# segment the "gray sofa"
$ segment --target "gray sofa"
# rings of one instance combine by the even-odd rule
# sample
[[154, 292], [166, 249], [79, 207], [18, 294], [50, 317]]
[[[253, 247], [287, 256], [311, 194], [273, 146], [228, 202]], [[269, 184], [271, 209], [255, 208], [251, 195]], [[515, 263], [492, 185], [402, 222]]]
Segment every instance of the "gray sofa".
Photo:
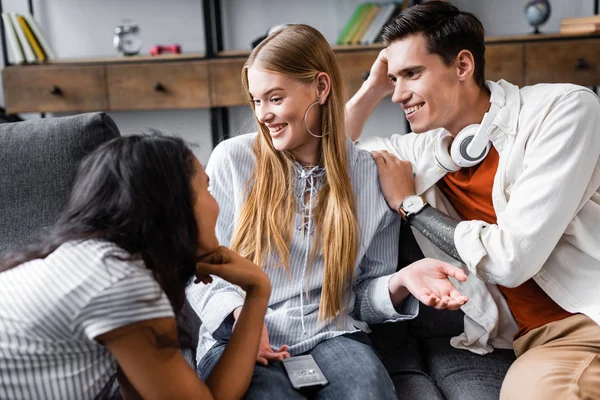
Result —
[[69, 117], [40, 119], [21, 122], [0, 124], [0, 256], [9, 248], [21, 245], [39, 235], [42, 229], [53, 224], [66, 201], [76, 174], [77, 168], [82, 158], [103, 142], [119, 136], [119, 131], [113, 120], [105, 113], [91, 113]]
[[[81, 159], [100, 144], [120, 135], [118, 127], [106, 113], [89, 113], [76, 116], [0, 124], [0, 256], [10, 248], [26, 243], [43, 233], [43, 229], [54, 223], [67, 198]], [[378, 350], [394, 382], [399, 399], [471, 399], [497, 398], [500, 383], [514, 356], [510, 351], [496, 351], [485, 358], [463, 351], [452, 349], [449, 345], [450, 337], [462, 331], [463, 312], [443, 312], [421, 307], [420, 316], [408, 323], [372, 325], [371, 339]], [[200, 321], [187, 303], [178, 321], [182, 351], [190, 364], [194, 364]], [[421, 253], [408, 226], [403, 226], [400, 241], [400, 251], [398, 264], [400, 268], [422, 257]], [[115, 381], [108, 385], [99, 398], [112, 399], [121, 398]]]

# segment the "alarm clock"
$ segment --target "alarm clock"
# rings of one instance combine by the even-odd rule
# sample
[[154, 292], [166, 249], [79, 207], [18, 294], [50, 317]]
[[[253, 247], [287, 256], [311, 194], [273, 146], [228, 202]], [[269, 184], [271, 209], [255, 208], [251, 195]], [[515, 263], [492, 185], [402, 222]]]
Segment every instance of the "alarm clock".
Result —
[[115, 35], [113, 39], [113, 45], [118, 52], [126, 56], [130, 56], [138, 54], [142, 48], [142, 40], [140, 36], [140, 30], [137, 24], [131, 21], [123, 23], [115, 28]]

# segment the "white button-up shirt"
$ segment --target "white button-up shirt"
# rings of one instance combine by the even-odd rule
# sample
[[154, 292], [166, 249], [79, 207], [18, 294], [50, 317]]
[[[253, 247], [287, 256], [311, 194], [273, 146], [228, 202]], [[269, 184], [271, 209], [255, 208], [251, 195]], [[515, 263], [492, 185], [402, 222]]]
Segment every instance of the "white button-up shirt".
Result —
[[[456, 284], [471, 300], [462, 308], [465, 313], [465, 332], [451, 341], [454, 346], [480, 353], [490, 352], [493, 347], [505, 348], [511, 345], [516, 326], [502, 295], [494, 284], [515, 287], [532, 278], [561, 307], [572, 313], [584, 313], [600, 325], [600, 166], [600, 102], [596, 95], [586, 88], [569, 84], [544, 84], [520, 88], [505, 81], [498, 81], [505, 103], [494, 119], [489, 138], [499, 154], [499, 163], [492, 190], [492, 199], [498, 223], [492, 224], [477, 220], [460, 222], [455, 231], [455, 245], [470, 275], [466, 284]], [[368, 139], [359, 145], [370, 150], [384, 149], [412, 163], [416, 176], [416, 189], [430, 204], [456, 218], [461, 218], [434, 184], [446, 174], [435, 162], [433, 149], [443, 130], [437, 129], [421, 134], [393, 135], [390, 139], [378, 138]], [[413, 229], [417, 240], [425, 255], [458, 264]]]

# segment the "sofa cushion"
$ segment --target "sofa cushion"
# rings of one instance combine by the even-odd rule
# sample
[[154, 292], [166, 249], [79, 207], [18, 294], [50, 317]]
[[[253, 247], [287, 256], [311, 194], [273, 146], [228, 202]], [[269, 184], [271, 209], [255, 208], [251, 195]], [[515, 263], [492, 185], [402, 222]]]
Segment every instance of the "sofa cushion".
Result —
[[104, 142], [120, 135], [117, 127], [113, 120], [105, 113], [87, 113], [74, 116], [32, 120], [21, 122], [0, 124], [0, 256], [10, 248], [22, 245], [34, 239], [44, 228], [53, 224], [67, 201], [80, 161], [95, 148]]

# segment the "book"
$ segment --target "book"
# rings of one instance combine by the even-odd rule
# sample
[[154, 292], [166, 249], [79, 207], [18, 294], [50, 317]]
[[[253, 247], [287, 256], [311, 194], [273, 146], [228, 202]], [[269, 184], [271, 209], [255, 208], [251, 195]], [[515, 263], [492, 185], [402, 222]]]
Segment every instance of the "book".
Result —
[[379, 37], [385, 25], [392, 17], [397, 7], [399, 7], [402, 2], [397, 3], [393, 3], [385, 4], [380, 5], [380, 12], [376, 16], [370, 26], [368, 30], [363, 37], [362, 44], [373, 44]]
[[600, 15], [596, 15], [592, 16], [581, 17], [571, 18], [565, 18], [561, 19], [561, 26], [564, 25], [585, 24], [600, 24]]
[[9, 15], [17, 37], [21, 45], [26, 63], [32, 63], [36, 62], [36, 57], [31, 46], [28, 41], [26, 37], [24, 32], [21, 27], [16, 13], [9, 13]]
[[374, 43], [379, 43], [383, 41], [381, 34], [383, 33], [383, 29], [386, 25], [389, 22], [400, 14], [403, 10], [407, 8], [408, 0], [405, 0], [401, 2], [394, 3], [394, 7], [395, 8], [391, 9], [391, 14], [384, 23], [380, 31], [377, 35], [375, 40]]
[[356, 32], [360, 25], [360, 21], [364, 18], [365, 12], [367, 10], [369, 3], [360, 3], [355, 10], [351, 17], [346, 24], [349, 28], [346, 30], [345, 28], [346, 33], [344, 37], [340, 37], [338, 44], [349, 44], [356, 33]]
[[42, 49], [46, 55], [47, 59], [52, 60], [56, 59], [55, 53], [49, 44], [42, 32], [42, 31], [34, 18], [29, 14], [25, 13], [22, 14], [42, 48]]
[[353, 26], [352, 22], [356, 20], [361, 11], [364, 4], [361, 3], [355, 8], [351, 16], [340, 33], [337, 39], [336, 44], [341, 45], [339, 44], [344, 44], [345, 41], [349, 33]]
[[593, 23], [579, 23], [581, 24], [565, 25], [561, 25], [560, 29], [560, 33], [571, 34], [578, 34], [593, 33], [600, 32], [600, 23], [597, 24]]
[[362, 37], [364, 33], [367, 29], [372, 20], [379, 9], [378, 5], [374, 3], [368, 3], [366, 11], [363, 12], [363, 17], [357, 23], [359, 24], [358, 28], [355, 33], [351, 40], [350, 44], [359, 44]]
[[43, 51], [37, 39], [34, 35], [28, 24], [23, 16], [17, 14], [17, 18], [19, 22], [20, 26], [24, 33], [35, 55], [37, 60], [42, 62], [46, 61], [46, 55]]
[[[24, 64], [25, 60], [22, 48], [18, 39], [10, 17], [7, 13], [2, 13], [2, 20], [6, 37], [7, 43], [11, 51], [10, 53], [12, 56], [14, 64]], [[8, 60], [5, 61], [8, 62]]]

